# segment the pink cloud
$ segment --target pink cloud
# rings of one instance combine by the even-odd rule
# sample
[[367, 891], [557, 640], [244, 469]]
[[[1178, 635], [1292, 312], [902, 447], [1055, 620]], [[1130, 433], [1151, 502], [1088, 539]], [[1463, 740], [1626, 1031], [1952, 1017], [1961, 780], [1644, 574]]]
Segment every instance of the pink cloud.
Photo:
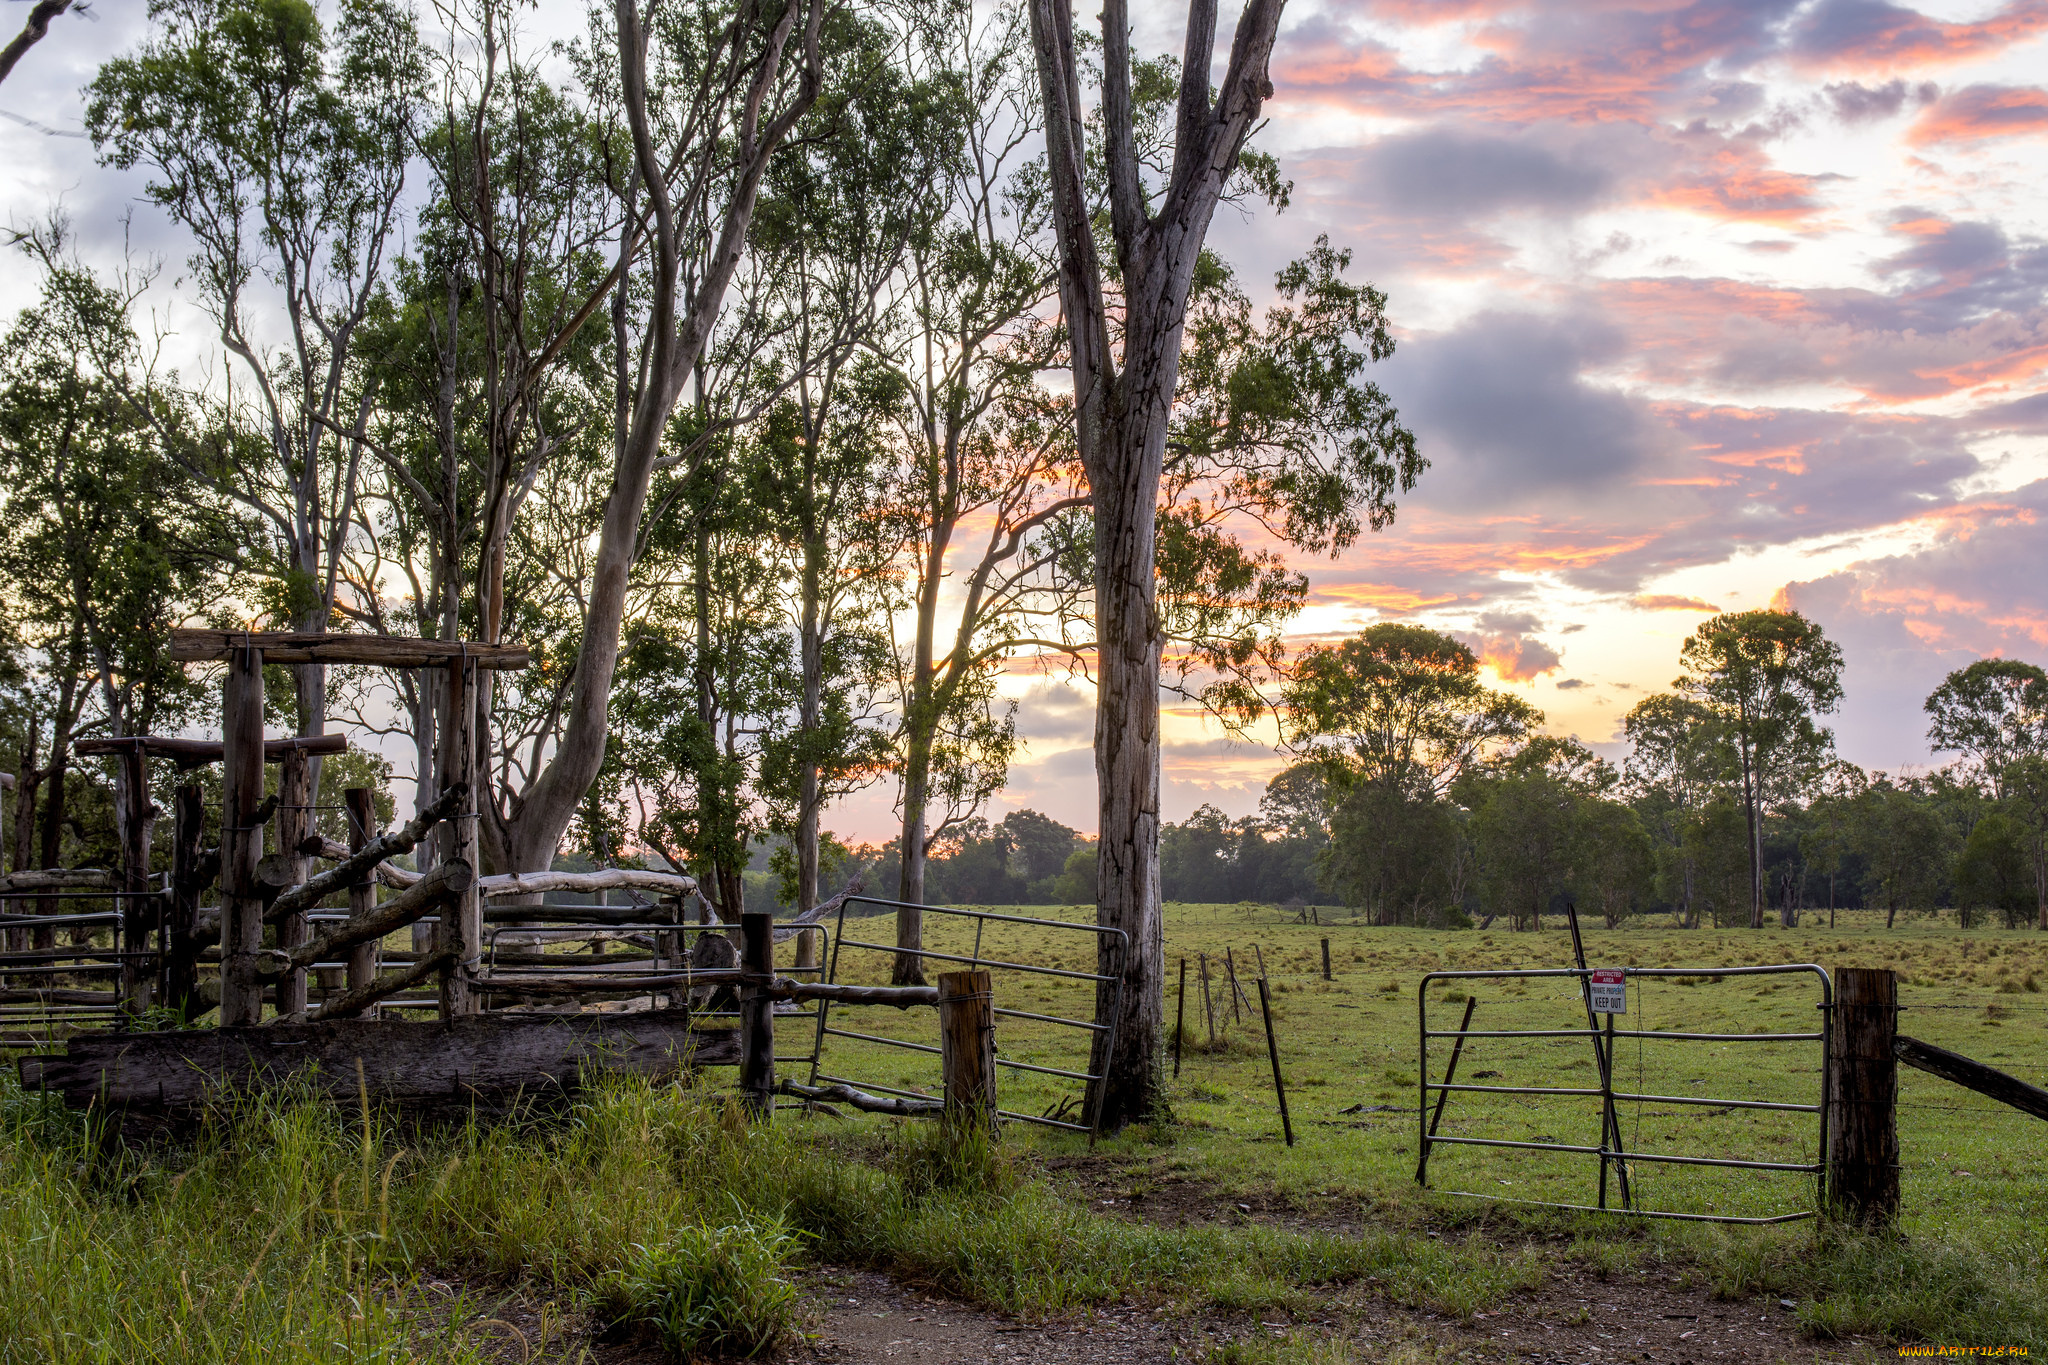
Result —
[[1973, 84], [1942, 98], [1917, 119], [1908, 133], [1908, 142], [1917, 146], [1960, 143], [2033, 136], [2048, 132], [2048, 89]]

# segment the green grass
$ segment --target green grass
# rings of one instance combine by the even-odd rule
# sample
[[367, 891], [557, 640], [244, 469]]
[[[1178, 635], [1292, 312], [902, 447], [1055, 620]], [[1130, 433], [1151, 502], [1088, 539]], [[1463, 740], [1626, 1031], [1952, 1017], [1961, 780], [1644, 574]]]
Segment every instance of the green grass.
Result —
[[[1426, 971], [1571, 966], [1570, 938], [1559, 921], [1538, 932], [1378, 928], [1345, 921], [1301, 925], [1270, 906], [1167, 906], [1168, 1025], [1174, 1020], [1179, 960], [1189, 960], [1181, 1077], [1169, 1085], [1175, 1125], [1103, 1141], [1095, 1150], [1119, 1167], [1095, 1196], [1140, 1194], [1172, 1181], [1194, 1181], [1215, 1200], [1278, 1201], [1329, 1222], [1522, 1246], [1532, 1237], [1569, 1236], [1579, 1260], [1692, 1266], [1722, 1295], [1773, 1293], [1798, 1298], [1802, 1320], [1818, 1335], [1872, 1332], [1943, 1341], [2007, 1339], [2048, 1346], [2048, 1176], [2038, 1120], [1914, 1070], [1901, 1069], [1902, 1241], [1872, 1242], [1795, 1223], [1774, 1228], [1723, 1228], [1568, 1214], [1448, 1194], [1594, 1204], [1599, 1170], [1593, 1158], [1440, 1145], [1432, 1156], [1430, 1192], [1416, 1187], [1417, 986]], [[1833, 929], [1810, 912], [1801, 928], [1671, 930], [1655, 922], [1584, 929], [1592, 965], [1721, 967], [1792, 962], [1899, 969], [1903, 1031], [2048, 1085], [2048, 935], [1906, 916], [1889, 932], [1878, 915], [1844, 911]], [[1649, 1042], [1618, 1045], [1616, 1082], [1636, 1093], [1817, 1103], [1820, 1044]], [[1628, 1022], [1699, 1032], [1804, 1031], [1816, 1028], [1818, 991], [1809, 977], [1712, 979], [1706, 970], [1687, 981], [1637, 981]], [[1815, 1159], [1819, 1127], [1813, 1115], [1640, 1103], [1620, 1113], [1631, 1150], [1801, 1163]], [[1810, 1177], [1636, 1163], [1636, 1194], [1649, 1208], [1759, 1216], [1811, 1208]], [[1447, 1104], [1442, 1133], [1598, 1144], [1598, 1102], [1569, 1097], [1484, 1096], [1460, 1092]], [[1466, 994], [1477, 997], [1473, 1028], [1583, 1027], [1583, 1013], [1569, 981], [1448, 981], [1429, 993], [1432, 1027], [1456, 1028]], [[1584, 1040], [1471, 1040], [1459, 1064], [1463, 1081], [1592, 1088], [1597, 1077]], [[828, 1072], [937, 1093], [937, 1060], [832, 1037], [824, 1055]], [[1085, 970], [1092, 945], [1084, 935], [989, 924], [979, 949], [985, 956]], [[1070, 1031], [1004, 1018], [999, 1033], [1003, 1057], [1080, 1070], [1086, 1041]], [[1089, 985], [996, 973], [997, 1004], [1049, 1014], [1086, 1015]], [[1298, 1142], [1284, 1147], [1252, 978], [1262, 957], [1271, 979], [1276, 1029]], [[1053, 1078], [1004, 1071], [1004, 1107], [1038, 1113], [1077, 1088]], [[858, 1031], [914, 1039], [923, 1022], [888, 1009], [833, 1012]], [[972, 926], [928, 916], [932, 947], [971, 954]], [[885, 980], [885, 955], [843, 950], [840, 980]], [[1012, 1127], [1017, 1140], [1058, 1158], [1081, 1154], [1083, 1142]], [[1229, 948], [1252, 1009], [1233, 1013], [1224, 975]], [[1206, 953], [1218, 1036], [1210, 1044], [1197, 963]], [[1321, 980], [1321, 938], [1330, 938], [1335, 980]], [[864, 921], [848, 923], [849, 938], [887, 940]], [[1431, 1070], [1440, 1080], [1449, 1044], [1432, 1044]], [[1352, 1105], [1393, 1107], [1380, 1113], [1341, 1113]]]
[[[1541, 1283], [1561, 1255], [1608, 1275], [1657, 1268], [1726, 1296], [1791, 1296], [1809, 1333], [2048, 1346], [2048, 1246], [2037, 1122], [1912, 1071], [1902, 1076], [1905, 1207], [1900, 1237], [1875, 1240], [1809, 1224], [1746, 1228], [1636, 1221], [1451, 1197], [1443, 1189], [1590, 1203], [1595, 1167], [1584, 1159], [1484, 1149], [1440, 1149], [1430, 1192], [1414, 1185], [1415, 983], [1430, 968], [1567, 964], [1565, 935], [1292, 925], [1268, 908], [1171, 906], [1167, 955], [1265, 956], [1299, 1143], [1283, 1147], [1257, 1018], [1225, 1021], [1214, 1048], [1192, 988], [1182, 1075], [1170, 1088], [1177, 1122], [1102, 1140], [1077, 1176], [1040, 1168], [1090, 1155], [1083, 1138], [1009, 1124], [1001, 1144], [948, 1141], [934, 1124], [782, 1116], [765, 1130], [716, 1097], [621, 1081], [596, 1087], [564, 1117], [426, 1132], [275, 1096], [177, 1146], [126, 1149], [41, 1099], [0, 1088], [0, 1361], [482, 1360], [500, 1300], [514, 1292], [563, 1323], [592, 1318], [688, 1350], [762, 1351], [792, 1329], [791, 1273], [803, 1264], [861, 1264], [987, 1307], [1036, 1316], [1129, 1296], [1181, 1311], [1318, 1316], [1383, 1312], [1384, 1303], [1457, 1318]], [[1899, 966], [1907, 1005], [1964, 1005], [1906, 1014], [1905, 1030], [2039, 1082], [2048, 1078], [2040, 979], [2048, 974], [2048, 936], [1911, 922], [1893, 934], [1847, 918], [1835, 931], [1588, 930], [1595, 963], [1719, 966], [1783, 960]], [[1619, 1055], [1624, 1081], [1657, 1093], [1799, 1099], [1819, 1085], [1814, 1045], [1675, 1045]], [[1734, 980], [1648, 986], [1630, 1008], [1661, 1027], [1791, 1029], [1814, 1015], [1809, 988]], [[1641, 1149], [1806, 1158], [1811, 1116], [1651, 1110], [1622, 1116]], [[1639, 1193], [1663, 1207], [1777, 1212], [1807, 1197], [1797, 1178], [1639, 1166]], [[1459, 1095], [1446, 1111], [1445, 1132], [1592, 1140], [1596, 1117], [1585, 1100]], [[1341, 1233], [1235, 1219], [1175, 1228], [1101, 1214], [1093, 1200], [1153, 1193], [1189, 1181], [1211, 1207], [1249, 1196]], [[1577, 1005], [1552, 982], [1486, 982], [1432, 992], [1432, 1015], [1455, 1027], [1454, 991], [1478, 997], [1474, 1025], [1570, 1023]], [[1537, 1083], [1584, 1083], [1583, 1041], [1474, 1040], [1459, 1067]], [[1337, 1334], [1240, 1341], [1219, 1359], [1292, 1362], [1430, 1358], [1427, 1342], [1366, 1348]], [[936, 1059], [833, 1037], [825, 1069], [860, 1080], [937, 1092]], [[999, 924], [984, 930], [983, 955], [1085, 969], [1089, 937]], [[1003, 1058], [1079, 1070], [1087, 1041], [1079, 1032], [1005, 1018], [998, 1038]], [[1086, 1014], [1087, 983], [996, 975], [997, 1005], [1051, 1014]], [[1042, 1113], [1077, 1091], [1063, 1078], [1004, 1071], [1004, 1107]], [[856, 1030], [929, 1042], [929, 1013], [870, 1009], [832, 1015]], [[846, 949], [840, 980], [878, 979], [886, 959]], [[806, 1051], [810, 1035], [791, 1020], [779, 1052]], [[1322, 936], [1331, 937], [1337, 980], [1319, 979]], [[1356, 1105], [1394, 1104], [1393, 1112], [1341, 1114]], [[940, 920], [933, 947], [963, 926]]]

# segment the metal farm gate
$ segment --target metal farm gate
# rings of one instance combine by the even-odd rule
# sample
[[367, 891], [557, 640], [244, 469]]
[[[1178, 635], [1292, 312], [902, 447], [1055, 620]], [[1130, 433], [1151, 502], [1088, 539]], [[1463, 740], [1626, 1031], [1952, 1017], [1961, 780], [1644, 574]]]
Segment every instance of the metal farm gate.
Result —
[[[1425, 975], [1418, 992], [1419, 1053], [1418, 1092], [1419, 1158], [1415, 1179], [1426, 1186], [1432, 1147], [1449, 1146], [1517, 1149], [1582, 1155], [1598, 1161], [1598, 1199], [1593, 1205], [1504, 1197], [1467, 1190], [1448, 1190], [1447, 1194], [1574, 1210], [1620, 1212], [1649, 1217], [1746, 1224], [1778, 1223], [1810, 1218], [1823, 1201], [1829, 1139], [1827, 1105], [1833, 990], [1829, 974], [1816, 964], [1733, 967], [1579, 968], [1435, 971]], [[1769, 1099], [1638, 1093], [1617, 1088], [1615, 1044], [1634, 1039], [1640, 1056], [1645, 1040], [1677, 1044], [1819, 1044], [1818, 1087], [1812, 1104]], [[1644, 980], [1673, 979], [1697, 985], [1784, 975], [1810, 975], [1818, 987], [1818, 1027], [1810, 1030], [1719, 1032], [1617, 1027], [1611, 995], [1596, 1014], [1595, 978], [1606, 992], [1636, 986], [1640, 1011], [1640, 985]], [[1817, 1127], [1817, 1144], [1812, 1161], [1767, 1161], [1698, 1154], [1630, 1150], [1622, 1138], [1621, 1106], [1708, 1107], [1724, 1114], [1746, 1110], [1812, 1114]], [[1635, 1163], [1805, 1174], [1814, 1177], [1814, 1207], [1766, 1217], [1639, 1208], [1629, 1171]], [[1457, 1028], [1432, 1028], [1429, 993], [1433, 985], [1449, 982], [1524, 982], [1567, 979], [1576, 983], [1587, 1023], [1581, 1028], [1472, 1028], [1477, 998], [1466, 994], [1463, 1020]], [[1452, 1094], [1538, 1096], [1598, 1102], [1600, 1135], [1597, 1145], [1482, 1135], [1443, 1135], [1438, 1130]], [[1457, 1069], [1468, 1040], [1574, 1039], [1584, 1038], [1593, 1055], [1598, 1086], [1483, 1084], [1457, 1081]], [[1442, 1081], [1431, 1080], [1431, 1041], [1453, 1040]], [[1620, 1198], [1620, 1209], [1609, 1206], [1610, 1176]], [[1484, 1071], [1475, 1080], [1498, 1074]]]
[[[1097, 1035], [1107, 1035], [1101, 1055], [1111, 1055], [1129, 943], [1126, 931], [1088, 923], [941, 906], [917, 906], [925, 917], [926, 941], [944, 937], [949, 923], [961, 934], [971, 924], [974, 933], [965, 953], [923, 948], [915, 956], [974, 970], [988, 970], [996, 979], [993, 1015], [1081, 1033], [1090, 1048], [1078, 1068], [1047, 1065], [996, 1055], [995, 1066], [1014, 1072], [1080, 1082], [1083, 1088], [1083, 1112], [1089, 1122], [1076, 1122], [1068, 1117], [1069, 1104], [1062, 1100], [1039, 1114], [998, 1107], [1000, 1118], [1093, 1135], [1094, 1105], [1087, 1101], [1103, 1074], [1090, 1070]], [[827, 1037], [939, 1058], [939, 1046], [833, 1024], [848, 1009], [875, 1010], [889, 1007], [839, 1004], [817, 1002], [817, 1041], [811, 1059], [811, 1084], [841, 1084], [876, 1093], [914, 1099], [930, 1097], [920, 1091], [827, 1072], [826, 1041]], [[1103, 972], [1020, 962], [984, 952], [984, 936], [990, 925], [1026, 927], [1060, 936], [1088, 938], [1089, 956], [1100, 966], [1101, 946], [1107, 944], [1114, 969]], [[1092, 996], [1108, 985], [1111, 995], [1110, 1021], [1005, 1006], [1004, 980], [1019, 984], [1035, 979], [1041, 982], [1090, 984]], [[857, 903], [891, 911], [906, 903], [857, 895], [842, 903], [832, 937], [825, 982], [842, 984], [843, 950], [868, 955], [843, 962], [851, 970], [856, 960], [873, 967], [880, 959], [891, 963], [901, 952], [896, 945], [847, 937], [847, 907]]]

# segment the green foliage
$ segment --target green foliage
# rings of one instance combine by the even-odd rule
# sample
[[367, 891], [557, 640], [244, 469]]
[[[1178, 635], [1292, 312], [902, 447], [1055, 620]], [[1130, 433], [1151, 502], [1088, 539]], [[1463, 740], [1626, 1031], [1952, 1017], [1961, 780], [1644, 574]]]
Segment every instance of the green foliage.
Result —
[[2006, 928], [2022, 927], [2031, 920], [2036, 906], [2036, 887], [2028, 832], [2020, 822], [2002, 811], [1993, 811], [1979, 820], [1964, 843], [1954, 870], [1957, 909], [1965, 927], [1970, 927], [1978, 910], [1990, 910], [2000, 915]]
[[1609, 928], [1617, 927], [1647, 900], [1653, 888], [1654, 864], [1651, 842], [1634, 810], [1621, 802], [1591, 797], [1580, 804], [1575, 832], [1574, 886], [1581, 899], [1597, 908]]
[[1060, 904], [1093, 905], [1098, 901], [1096, 880], [1098, 857], [1097, 849], [1090, 845], [1075, 850], [1068, 858], [1061, 873], [1055, 880], [1053, 890], [1053, 901]]
[[1295, 662], [1283, 694], [1283, 722], [1288, 741], [1332, 765], [1331, 774], [1407, 792], [1443, 792], [1458, 774], [1488, 755], [1526, 738], [1542, 720], [1541, 713], [1516, 696], [1484, 687], [1478, 679], [1478, 661], [1468, 647], [1434, 630], [1384, 621], [1335, 646], [1310, 645]]
[[1866, 863], [1890, 925], [1900, 909], [1933, 908], [1946, 885], [1946, 873], [1951, 862], [1951, 831], [1923, 798], [1883, 780], [1874, 784], [1858, 798], [1854, 845]]
[[1332, 835], [1324, 860], [1327, 878], [1349, 904], [1361, 906], [1370, 922], [1378, 924], [1437, 924], [1444, 912], [1461, 902], [1470, 870], [1460, 818], [1451, 803], [1432, 794], [1415, 795], [1380, 783], [1358, 783], [1342, 800], [1331, 819]]
[[1926, 699], [1923, 707], [1930, 717], [1927, 739], [1934, 751], [1959, 751], [1998, 791], [2006, 766], [2021, 758], [2040, 755], [2048, 743], [2048, 671], [2018, 660], [1990, 657], [1950, 673]]

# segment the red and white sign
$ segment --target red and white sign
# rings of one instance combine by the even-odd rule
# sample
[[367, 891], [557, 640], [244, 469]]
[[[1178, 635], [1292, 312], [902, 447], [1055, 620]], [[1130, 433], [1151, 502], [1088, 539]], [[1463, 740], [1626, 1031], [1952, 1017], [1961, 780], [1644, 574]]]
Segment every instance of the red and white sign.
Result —
[[1590, 1009], [1597, 1013], [1626, 1014], [1625, 969], [1592, 969], [1589, 975]]

